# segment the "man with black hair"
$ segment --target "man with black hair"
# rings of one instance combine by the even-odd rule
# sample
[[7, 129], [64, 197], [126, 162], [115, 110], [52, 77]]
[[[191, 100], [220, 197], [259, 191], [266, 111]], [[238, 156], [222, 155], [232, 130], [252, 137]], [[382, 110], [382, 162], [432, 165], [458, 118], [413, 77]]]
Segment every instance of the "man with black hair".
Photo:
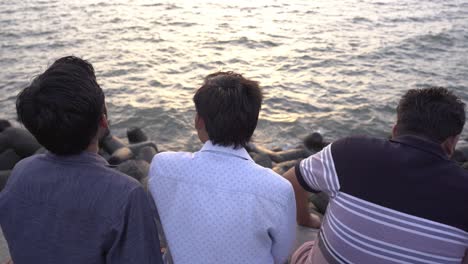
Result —
[[93, 66], [85, 60], [69, 56], [55, 61], [46, 71], [35, 78], [30, 85], [20, 92], [16, 103], [18, 118], [24, 125], [49, 152], [24, 159], [16, 165], [4, 189], [0, 194], [0, 223], [9, 246], [14, 264], [45, 263], [162, 263], [156, 226], [153, 218], [154, 214], [147, 196], [141, 185], [135, 180], [108, 167], [106, 161], [98, 155], [98, 141], [108, 130], [104, 93], [96, 81]]
[[233, 72], [218, 72], [207, 76], [193, 98], [196, 110], [195, 125], [199, 139], [205, 144], [200, 151], [193, 153], [177, 153], [171, 152], [161, 153], [155, 156], [150, 169], [149, 186], [157, 207], [174, 263], [284, 263], [292, 248], [295, 235], [295, 204], [293, 190], [289, 182], [269, 169], [263, 168], [255, 163], [244, 148], [251, 138], [256, 127], [262, 100], [262, 94], [258, 83]]
[[292, 263], [460, 263], [468, 249], [468, 172], [450, 160], [465, 123], [465, 104], [451, 92], [442, 87], [409, 90], [402, 98], [397, 108], [397, 122], [393, 129], [392, 139], [386, 140], [363, 137], [350, 137], [336, 141], [320, 152], [304, 160], [284, 175], [292, 183], [296, 196], [298, 223], [304, 225], [314, 222], [307, 210], [307, 192], [325, 192], [331, 198], [317, 240], [306, 243], [293, 254]]

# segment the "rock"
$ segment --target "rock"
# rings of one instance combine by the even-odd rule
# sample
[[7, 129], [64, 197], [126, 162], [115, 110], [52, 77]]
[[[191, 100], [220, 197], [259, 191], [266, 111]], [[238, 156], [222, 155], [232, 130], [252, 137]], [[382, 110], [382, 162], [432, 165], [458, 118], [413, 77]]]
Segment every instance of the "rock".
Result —
[[317, 209], [317, 211], [321, 213], [321, 214], [325, 214], [325, 212], [329, 202], [329, 198], [327, 194], [323, 192], [318, 192], [320, 193], [314, 193], [309, 196], [309, 201], [314, 204]]
[[308, 149], [317, 151], [323, 149], [325, 143], [321, 134], [317, 132], [314, 132], [306, 137], [303, 141], [304, 146]]
[[291, 160], [295, 160], [308, 157], [311, 153], [311, 152], [303, 148], [292, 149], [283, 151], [275, 152], [263, 147], [255, 145], [256, 144], [249, 144], [249, 147], [250, 151], [248, 152], [254, 152], [260, 154], [265, 154], [269, 156], [272, 161], [278, 163]]
[[148, 139], [147, 135], [143, 132], [141, 128], [135, 127], [127, 130], [127, 137], [130, 144], [138, 143], [146, 141], [148, 141]]
[[129, 148], [135, 153], [139, 153], [141, 149], [148, 146], [154, 148], [157, 153], [158, 151], [158, 149], [156, 143], [152, 141], [145, 141], [147, 142], [142, 142], [134, 144], [129, 145], [128, 148]]
[[12, 127], [6, 127], [0, 134], [0, 152], [2, 152], [9, 148], [13, 149], [20, 157], [24, 158], [33, 155], [41, 146], [32, 134], [28, 131], [22, 128]]
[[151, 163], [153, 158], [157, 153], [156, 149], [154, 147], [150, 146], [146, 146], [142, 148], [141, 148], [139, 152], [138, 151], [137, 159], [147, 161], [145, 162]]
[[47, 149], [43, 147], [39, 148], [34, 154], [45, 154], [47, 151]]
[[452, 160], [457, 162], [462, 163], [467, 161], [467, 158], [463, 152], [457, 149], [458, 150], [455, 150], [451, 158]]
[[462, 166], [463, 168], [468, 170], [468, 162], [465, 162]]
[[252, 158], [257, 164], [266, 168], [272, 168], [272, 161], [269, 156], [270, 155], [265, 154], [253, 153], [252, 156]]
[[11, 123], [7, 120], [3, 119], [0, 119], [0, 132], [4, 132], [2, 131], [9, 127], [11, 127]]
[[109, 164], [113, 165], [117, 165], [123, 162], [134, 158], [135, 155], [134, 154], [128, 147], [124, 147], [115, 151], [108, 160]]
[[308, 157], [309, 156], [309, 152], [302, 148], [298, 149], [295, 149], [287, 150], [279, 152], [272, 152], [275, 154], [270, 155], [270, 157], [274, 162], [279, 163], [286, 161], [295, 160]]
[[9, 170], [13, 169], [17, 162], [21, 160], [21, 157], [17, 155], [17, 153], [12, 149], [8, 149], [0, 153], [0, 170]]
[[280, 147], [274, 147], [273, 146], [272, 151], [277, 152], [283, 151], [284, 150]]
[[284, 167], [275, 166], [271, 169], [274, 171], [274, 172], [280, 175], [282, 175], [287, 171], [282, 168]]
[[457, 151], [463, 154], [463, 155], [465, 159], [465, 161], [468, 161], [468, 144], [465, 142], [463, 142], [463, 143], [459, 145], [460, 146], [456, 148], [456, 152]]
[[11, 170], [4, 170], [0, 171], [0, 191], [3, 190], [3, 189], [5, 186], [11, 173]]
[[110, 159], [111, 155], [104, 150], [105, 149], [100, 148], [98, 152], [99, 155], [105, 159], [108, 160]]
[[134, 178], [139, 181], [141, 181], [148, 176], [149, 169], [150, 165], [146, 161], [140, 160], [127, 160], [117, 166], [117, 170], [118, 170]]
[[300, 160], [300, 159], [298, 160], [292, 160], [279, 163], [278, 163], [274, 166], [277, 167], [281, 168], [284, 172], [288, 171], [288, 170], [296, 165]]
[[112, 154], [118, 150], [119, 149], [124, 148], [126, 147], [126, 143], [124, 141], [117, 137], [109, 134], [108, 136], [104, 137], [100, 143], [101, 146], [107, 153]]

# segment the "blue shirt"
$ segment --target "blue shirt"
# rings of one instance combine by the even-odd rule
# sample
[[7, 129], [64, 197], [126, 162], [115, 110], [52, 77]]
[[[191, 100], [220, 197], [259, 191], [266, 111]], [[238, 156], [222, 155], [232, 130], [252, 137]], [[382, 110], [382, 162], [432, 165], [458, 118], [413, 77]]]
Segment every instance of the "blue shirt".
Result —
[[107, 167], [107, 162], [97, 154], [84, 152], [79, 155], [62, 157], [49, 153], [33, 156], [23, 160], [16, 165], [5, 188], [0, 194], [0, 223], [9, 246], [14, 264], [46, 263], [50, 264], [61, 263], [162, 263], [158, 237], [152, 209], [147, 196], [140, 184], [127, 176]]
[[155, 156], [151, 166], [148, 186], [155, 200], [171, 255], [175, 264], [210, 263], [253, 263], [257, 264], [284, 263], [291, 252], [295, 237], [296, 211], [293, 188], [289, 182], [271, 170], [260, 166], [255, 163], [244, 148], [237, 149], [215, 145], [208, 141], [198, 153], [172, 152], [160, 153]]

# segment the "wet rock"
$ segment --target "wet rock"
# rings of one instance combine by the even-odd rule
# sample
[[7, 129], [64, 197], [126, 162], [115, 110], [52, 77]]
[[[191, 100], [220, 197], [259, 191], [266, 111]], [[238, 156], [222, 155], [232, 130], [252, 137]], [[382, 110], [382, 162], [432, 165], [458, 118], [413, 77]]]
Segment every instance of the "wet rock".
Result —
[[142, 142], [134, 144], [129, 145], [128, 148], [129, 148], [135, 153], [139, 153], [141, 148], [148, 147], [148, 146], [154, 148], [157, 153], [158, 151], [158, 149], [156, 143], [152, 141], [145, 141], [147, 142]]
[[279, 163], [286, 161], [295, 160], [308, 157], [309, 153], [309, 152], [302, 148], [298, 149], [295, 149], [287, 150], [279, 152], [274, 152], [274, 154], [270, 155], [270, 157], [274, 162]]
[[465, 169], [468, 170], [468, 162], [466, 162], [461, 166]]
[[314, 193], [309, 196], [309, 201], [314, 204], [314, 206], [318, 209], [316, 210], [322, 214], [324, 214], [328, 205], [329, 201], [329, 198], [327, 194], [323, 192], [321, 192], [314, 194]]
[[280, 175], [282, 175], [287, 171], [282, 168], [283, 167], [276, 166], [275, 165], [272, 169], [274, 172]]
[[463, 152], [457, 149], [458, 150], [455, 150], [451, 158], [454, 162], [455, 161], [459, 163], [462, 163], [467, 161], [467, 158]]
[[21, 160], [21, 157], [12, 149], [8, 149], [0, 153], [0, 170], [10, 170], [14, 167], [17, 162]]
[[141, 181], [148, 176], [149, 168], [150, 166], [148, 162], [141, 160], [127, 160], [117, 166], [117, 170], [118, 170], [134, 178], [139, 181]]
[[305, 147], [309, 149], [317, 150], [321, 150], [324, 146], [324, 143], [323, 138], [321, 134], [317, 132], [315, 132], [305, 137], [305, 139], [303, 141]]
[[3, 119], [0, 119], [0, 132], [4, 132], [2, 131], [9, 127], [11, 127], [11, 123], [7, 120]]
[[126, 143], [124, 141], [117, 137], [109, 134], [109, 135], [103, 138], [100, 143], [101, 146], [107, 153], [112, 154], [118, 150], [126, 147]]
[[282, 151], [284, 150], [280, 147], [275, 147], [271, 149], [273, 150], [271, 151], [278, 152]]
[[134, 154], [128, 147], [124, 147], [115, 151], [108, 160], [109, 164], [113, 165], [117, 165], [123, 162], [134, 158], [135, 155]]
[[154, 147], [150, 146], [146, 146], [142, 148], [141, 148], [139, 152], [138, 151], [137, 159], [147, 161], [145, 162], [151, 163], [151, 162], [153, 158], [157, 153], [156, 149]]
[[13, 127], [6, 127], [0, 134], [0, 153], [10, 148], [14, 150], [20, 157], [24, 158], [33, 155], [41, 146], [30, 132], [25, 129], [21, 128]]
[[254, 153], [252, 154], [252, 158], [257, 164], [266, 168], [272, 168], [272, 161], [269, 156], [269, 155], [266, 154]]
[[127, 130], [127, 137], [130, 144], [138, 143], [148, 141], [148, 139], [147, 135], [143, 132], [141, 128], [135, 127]]
[[39, 148], [35, 153], [36, 154], [45, 154], [47, 151], [47, 149], [43, 147]]
[[5, 186], [11, 173], [11, 170], [4, 170], [0, 171], [0, 191], [3, 190], [3, 189]]
[[278, 163], [274, 166], [282, 169], [281, 170], [285, 172], [289, 170], [291, 168], [295, 166], [300, 160], [289, 160], [291, 161], [287, 161], [279, 163]]

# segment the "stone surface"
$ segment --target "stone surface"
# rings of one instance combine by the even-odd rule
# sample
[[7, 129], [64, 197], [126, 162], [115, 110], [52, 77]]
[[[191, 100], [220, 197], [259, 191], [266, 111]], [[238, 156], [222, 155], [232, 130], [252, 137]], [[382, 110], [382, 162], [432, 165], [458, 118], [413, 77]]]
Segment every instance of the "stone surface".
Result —
[[0, 132], [1, 132], [5, 129], [9, 127], [11, 127], [11, 123], [7, 120], [3, 119], [0, 119]]
[[33, 155], [41, 146], [37, 141], [32, 134], [28, 131], [22, 128], [14, 127], [6, 127], [0, 134], [0, 152], [2, 152], [9, 148], [13, 149], [20, 157], [24, 158]]
[[467, 161], [467, 158], [463, 152], [457, 149], [458, 150], [455, 150], [451, 158], [452, 160], [457, 162], [462, 163]]
[[135, 127], [127, 129], [127, 137], [130, 144], [138, 143], [146, 141], [148, 141], [148, 136], [144, 133], [142, 129], [137, 127]]
[[142, 142], [129, 145], [128, 148], [129, 148], [135, 153], [139, 153], [141, 149], [148, 146], [153, 147], [158, 153], [158, 149], [156, 143], [152, 141], [144, 141], [146, 142]]
[[0, 191], [3, 190], [3, 189], [5, 186], [11, 173], [11, 170], [1, 170], [0, 173]]
[[150, 146], [146, 146], [142, 148], [141, 148], [139, 152], [138, 151], [137, 159], [143, 160], [149, 163], [151, 163], [153, 158], [157, 153], [156, 149], [154, 147]]
[[112, 154], [119, 149], [126, 147], [127, 144], [121, 139], [115, 136], [113, 136], [109, 134], [109, 135], [103, 138], [100, 142], [101, 147], [107, 152], [107, 153]]
[[259, 165], [268, 168], [272, 168], [272, 161], [269, 156], [269, 155], [266, 154], [254, 153], [251, 155], [253, 160]]
[[149, 168], [150, 165], [145, 161], [141, 160], [127, 160], [117, 166], [117, 170], [118, 170], [136, 179], [136, 180], [141, 181], [148, 176]]
[[463, 167], [463, 168], [468, 170], [468, 162], [465, 162], [462, 167]]
[[0, 170], [9, 170], [13, 168], [17, 162], [21, 160], [21, 157], [12, 149], [8, 149], [0, 153]]
[[135, 155], [134, 154], [128, 147], [124, 147], [115, 151], [108, 160], [109, 164], [113, 165], [117, 165], [123, 162], [134, 158]]
[[305, 137], [303, 141], [305, 147], [312, 150], [320, 150], [324, 147], [324, 143], [323, 138], [321, 134], [317, 132], [315, 132]]
[[0, 262], [1, 264], [5, 263], [10, 259], [10, 255], [7, 242], [6, 241], [3, 234], [1, 227], [0, 228]]

